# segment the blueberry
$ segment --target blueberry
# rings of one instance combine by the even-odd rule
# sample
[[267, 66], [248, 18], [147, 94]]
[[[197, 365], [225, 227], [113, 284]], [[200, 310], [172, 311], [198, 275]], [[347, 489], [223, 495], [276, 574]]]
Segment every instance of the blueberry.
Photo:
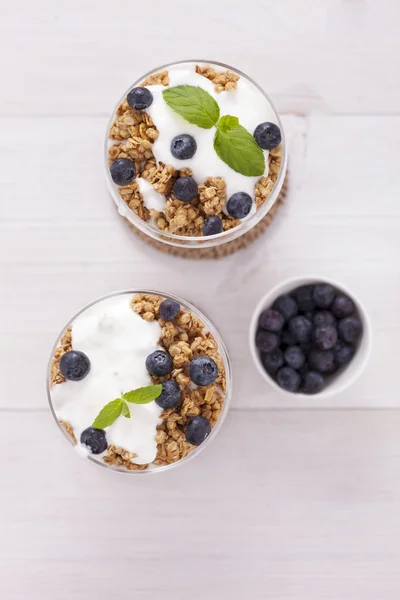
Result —
[[305, 285], [307, 286], [302, 286], [294, 290], [293, 294], [297, 302], [298, 307], [300, 312], [304, 312], [313, 311], [315, 308], [315, 303], [313, 297], [313, 293], [314, 287], [310, 285]]
[[141, 87], [134, 87], [127, 95], [127, 101], [129, 105], [133, 108], [137, 110], [143, 110], [147, 108], [152, 104], [153, 100], [153, 96], [151, 92], [147, 88]]
[[289, 321], [288, 326], [290, 332], [293, 336], [297, 342], [307, 342], [311, 340], [312, 334], [312, 325], [311, 321], [304, 316], [299, 315], [294, 317]]
[[282, 314], [286, 322], [287, 321], [298, 314], [298, 310], [297, 304], [295, 299], [288, 295], [282, 295], [276, 299], [273, 305], [274, 309]]
[[218, 369], [216, 364], [212, 358], [205, 356], [201, 356], [194, 359], [190, 362], [189, 369], [189, 375], [193, 383], [199, 386], [207, 386], [211, 384], [215, 381], [218, 376]]
[[332, 326], [336, 326], [336, 320], [332, 313], [330, 311], [324, 310], [323, 311], [319, 311], [315, 313], [313, 320], [314, 325], [315, 327], [331, 325]]
[[293, 369], [298, 370], [302, 367], [305, 362], [306, 357], [302, 349], [298, 346], [290, 346], [285, 350], [284, 357], [285, 361], [287, 365]]
[[322, 350], [328, 350], [334, 347], [337, 341], [338, 337], [337, 331], [335, 327], [330, 325], [316, 327], [314, 334], [314, 339], [317, 346]]
[[164, 299], [160, 305], [159, 310], [160, 317], [165, 321], [172, 321], [178, 314], [181, 308], [179, 304], [175, 301], [171, 299]]
[[275, 333], [279, 332], [283, 328], [284, 322], [284, 318], [281, 313], [275, 310], [271, 309], [265, 309], [261, 314], [259, 320], [259, 325], [264, 329]]
[[333, 372], [335, 367], [333, 351], [329, 350], [312, 350], [308, 355], [308, 364], [311, 370], [314, 370], [320, 373], [329, 373]]
[[197, 148], [197, 144], [195, 140], [191, 135], [185, 134], [181, 134], [174, 137], [171, 143], [170, 149], [173, 156], [180, 160], [186, 160], [192, 158], [196, 152]]
[[87, 446], [93, 454], [100, 454], [107, 449], [107, 443], [105, 431], [101, 429], [97, 429], [92, 427], [89, 427], [81, 433], [80, 440], [81, 444]]
[[119, 158], [114, 161], [110, 166], [110, 172], [112, 179], [114, 183], [120, 186], [128, 185], [132, 182], [136, 175], [136, 167], [134, 163], [131, 159], [125, 158]]
[[195, 446], [199, 446], [208, 436], [211, 432], [211, 426], [209, 422], [206, 418], [199, 416], [194, 416], [189, 419], [186, 426], [186, 438], [189, 443]]
[[338, 365], [344, 365], [349, 363], [352, 359], [354, 355], [354, 347], [350, 345], [346, 344], [339, 339], [333, 349], [333, 352], [335, 360]]
[[59, 365], [61, 373], [67, 380], [76, 381], [80, 381], [86, 377], [90, 370], [90, 360], [83, 352], [79, 351], [71, 350], [62, 355], [59, 362]]
[[170, 373], [173, 369], [173, 364], [171, 356], [165, 352], [160, 350], [156, 350], [147, 357], [146, 362], [146, 366], [147, 370], [150, 374], [154, 376], [161, 377], [166, 375]]
[[335, 294], [335, 290], [331, 285], [322, 283], [315, 285], [313, 292], [313, 298], [315, 303], [317, 307], [322, 308], [329, 308], [332, 304], [334, 300]]
[[173, 187], [173, 193], [177, 199], [183, 202], [191, 202], [198, 194], [198, 186], [195, 180], [191, 177], [181, 177], [177, 179]]
[[323, 376], [319, 373], [315, 371], [310, 371], [305, 374], [303, 381], [303, 390], [305, 394], [315, 394], [319, 392], [323, 389], [324, 384], [324, 380]]
[[204, 224], [202, 228], [202, 232], [204, 236], [215, 235], [221, 233], [223, 230], [223, 224], [221, 218], [217, 216], [211, 216], [206, 219]]
[[255, 139], [257, 143], [262, 149], [269, 150], [276, 148], [281, 142], [281, 135], [280, 128], [276, 124], [269, 122], [263, 122], [257, 126], [253, 134]]
[[277, 381], [280, 387], [287, 391], [292, 392], [296, 392], [299, 387], [301, 382], [301, 378], [299, 374], [293, 369], [286, 366], [281, 368], [278, 372], [277, 377]]
[[281, 336], [282, 344], [283, 344], [287, 346], [291, 346], [296, 344], [296, 340], [292, 333], [286, 329], [284, 331], [283, 329]]
[[332, 310], [333, 314], [339, 319], [349, 316], [353, 313], [355, 309], [353, 301], [347, 296], [342, 294], [336, 297], [333, 303]]
[[343, 318], [339, 321], [338, 328], [339, 334], [342, 340], [348, 343], [353, 343], [357, 341], [361, 334], [362, 330], [362, 326], [361, 322], [359, 318], [355, 316], [351, 316]]
[[181, 399], [181, 390], [178, 384], [173, 380], [168, 380], [162, 383], [162, 392], [160, 396], [155, 400], [156, 404], [165, 410], [168, 409], [174, 408], [180, 403]]
[[246, 217], [250, 212], [252, 207], [252, 199], [250, 195], [244, 192], [237, 192], [231, 196], [227, 202], [226, 207], [228, 214], [232, 217], [236, 219], [242, 219]]
[[278, 348], [273, 351], [268, 353], [262, 353], [261, 358], [262, 363], [266, 371], [271, 374], [276, 372], [279, 368], [283, 366], [284, 362], [283, 354], [281, 350]]
[[259, 329], [256, 335], [255, 343], [258, 349], [263, 352], [271, 352], [279, 347], [280, 341], [279, 336], [274, 333]]

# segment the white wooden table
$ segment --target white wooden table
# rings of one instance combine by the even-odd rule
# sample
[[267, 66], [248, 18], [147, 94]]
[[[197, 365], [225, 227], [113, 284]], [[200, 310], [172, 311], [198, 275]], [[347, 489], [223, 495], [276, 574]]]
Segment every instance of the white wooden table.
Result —
[[[194, 4], [181, 0], [49, 1], [3, 0], [0, 23], [0, 191], [1, 195], [0, 396], [0, 597], [5, 600], [245, 600], [398, 600], [400, 593], [400, 414], [399, 371], [400, 164], [399, 0], [289, 0], [205, 1]], [[291, 192], [287, 203], [266, 235], [246, 251], [218, 262], [190, 262], [162, 255], [138, 242], [118, 216], [104, 186], [102, 167], [102, 143], [107, 119], [118, 95], [143, 72], [164, 62], [198, 56], [234, 64], [265, 85], [283, 115], [290, 145]], [[68, 447], [49, 414], [45, 392], [45, 369], [51, 345], [64, 322], [83, 304], [108, 291], [130, 287], [155, 287], [181, 295], [197, 303], [218, 325], [229, 346], [234, 368], [235, 396], [225, 426], [211, 447], [185, 468], [146, 478], [126, 477], [89, 466]], [[364, 377], [348, 391], [328, 401], [285, 399], [266, 386], [252, 364], [246, 342], [251, 312], [264, 291], [284, 278], [304, 273], [324, 275], [343, 282], [361, 297], [370, 313], [374, 332], [373, 356]]]

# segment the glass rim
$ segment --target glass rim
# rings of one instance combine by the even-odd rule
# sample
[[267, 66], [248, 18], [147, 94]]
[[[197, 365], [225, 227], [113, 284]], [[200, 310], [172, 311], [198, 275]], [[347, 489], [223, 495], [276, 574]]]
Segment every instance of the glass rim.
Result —
[[69, 319], [58, 335], [51, 351], [46, 372], [46, 389], [49, 408], [58, 427], [73, 447], [77, 447], [59, 421], [54, 408], [51, 396], [50, 380], [53, 357], [62, 336], [68, 327], [82, 314], [88, 309], [98, 303], [111, 297], [129, 294], [146, 294], [157, 295], [167, 299], [173, 299], [195, 314], [204, 324], [214, 337], [218, 345], [218, 350], [223, 360], [226, 374], [226, 389], [222, 411], [219, 418], [205, 441], [180, 460], [166, 465], [155, 465], [152, 469], [134, 470], [122, 469], [114, 465], [109, 465], [96, 459], [89, 455], [86, 457], [89, 461], [109, 470], [124, 474], [153, 474], [171, 469], [187, 462], [195, 457], [210, 444], [220, 430], [227, 415], [231, 403], [233, 386], [232, 377], [232, 367], [227, 348], [219, 331], [203, 312], [191, 303], [179, 297], [168, 293], [155, 290], [139, 290], [126, 289], [105, 294], [86, 304]]
[[[104, 150], [105, 166], [107, 188], [117, 207], [120, 214], [141, 231], [150, 237], [167, 245], [178, 247], [182, 247], [182, 243], [188, 243], [185, 248], [206, 248], [222, 244], [237, 238], [249, 231], [267, 215], [277, 200], [284, 181], [287, 169], [287, 147], [284, 129], [280, 116], [274, 104], [269, 96], [259, 84], [242, 71], [222, 62], [202, 59], [187, 59], [179, 61], [169, 62], [147, 72], [128, 87], [115, 106], [107, 125]], [[119, 106], [132, 88], [151, 75], [161, 70], [177, 65], [190, 63], [200, 63], [214, 65], [231, 70], [249, 81], [260, 91], [270, 104], [281, 132], [282, 140], [282, 159], [277, 179], [270, 194], [262, 206], [258, 209], [247, 219], [232, 229], [216, 234], [204, 237], [200, 236], [182, 236], [163, 231], [143, 220], [130, 209], [119, 195], [111, 178], [108, 162], [109, 140], [109, 132]]]

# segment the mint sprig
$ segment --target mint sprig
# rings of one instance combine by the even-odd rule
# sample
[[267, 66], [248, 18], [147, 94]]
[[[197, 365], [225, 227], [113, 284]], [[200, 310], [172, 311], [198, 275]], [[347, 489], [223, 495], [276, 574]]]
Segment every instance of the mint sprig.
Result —
[[262, 176], [265, 171], [265, 160], [263, 151], [249, 132], [240, 124], [238, 118], [230, 115], [226, 115], [220, 118], [220, 109], [215, 99], [205, 90], [198, 86], [182, 85], [168, 88], [162, 92], [165, 102], [178, 114], [190, 123], [206, 129], [216, 126], [217, 130], [214, 139], [214, 148], [220, 159], [237, 172], [246, 176]]
[[152, 385], [136, 389], [128, 392], [122, 395], [122, 398], [118, 398], [110, 402], [103, 407], [93, 422], [92, 427], [99, 429], [103, 429], [112, 425], [121, 414], [126, 418], [130, 418], [130, 407], [125, 403], [145, 404], [149, 403], [159, 397], [162, 391], [162, 384], [158, 385]]
[[241, 125], [236, 117], [232, 117], [228, 115], [221, 118], [217, 125], [217, 130], [214, 140], [214, 148], [219, 157], [234, 170], [246, 176], [262, 176], [265, 170], [265, 163], [264, 154], [252, 135]]
[[209, 129], [217, 124], [220, 114], [220, 110], [218, 104], [210, 94], [200, 87], [185, 85], [181, 85], [172, 88], [168, 88], [162, 92], [165, 102], [177, 113], [190, 123], [194, 124], [202, 128]]

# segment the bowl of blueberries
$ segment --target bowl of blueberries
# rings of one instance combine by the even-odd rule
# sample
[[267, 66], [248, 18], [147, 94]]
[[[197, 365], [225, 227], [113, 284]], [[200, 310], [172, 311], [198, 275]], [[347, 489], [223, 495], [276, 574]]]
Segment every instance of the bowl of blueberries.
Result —
[[262, 298], [253, 315], [250, 328], [250, 348], [255, 363], [262, 376], [280, 391], [305, 395], [318, 394], [325, 397], [341, 392], [355, 381], [364, 369], [370, 353], [371, 341], [371, 329], [366, 312], [358, 299], [340, 284], [315, 277], [299, 277], [285, 281], [275, 287]]

